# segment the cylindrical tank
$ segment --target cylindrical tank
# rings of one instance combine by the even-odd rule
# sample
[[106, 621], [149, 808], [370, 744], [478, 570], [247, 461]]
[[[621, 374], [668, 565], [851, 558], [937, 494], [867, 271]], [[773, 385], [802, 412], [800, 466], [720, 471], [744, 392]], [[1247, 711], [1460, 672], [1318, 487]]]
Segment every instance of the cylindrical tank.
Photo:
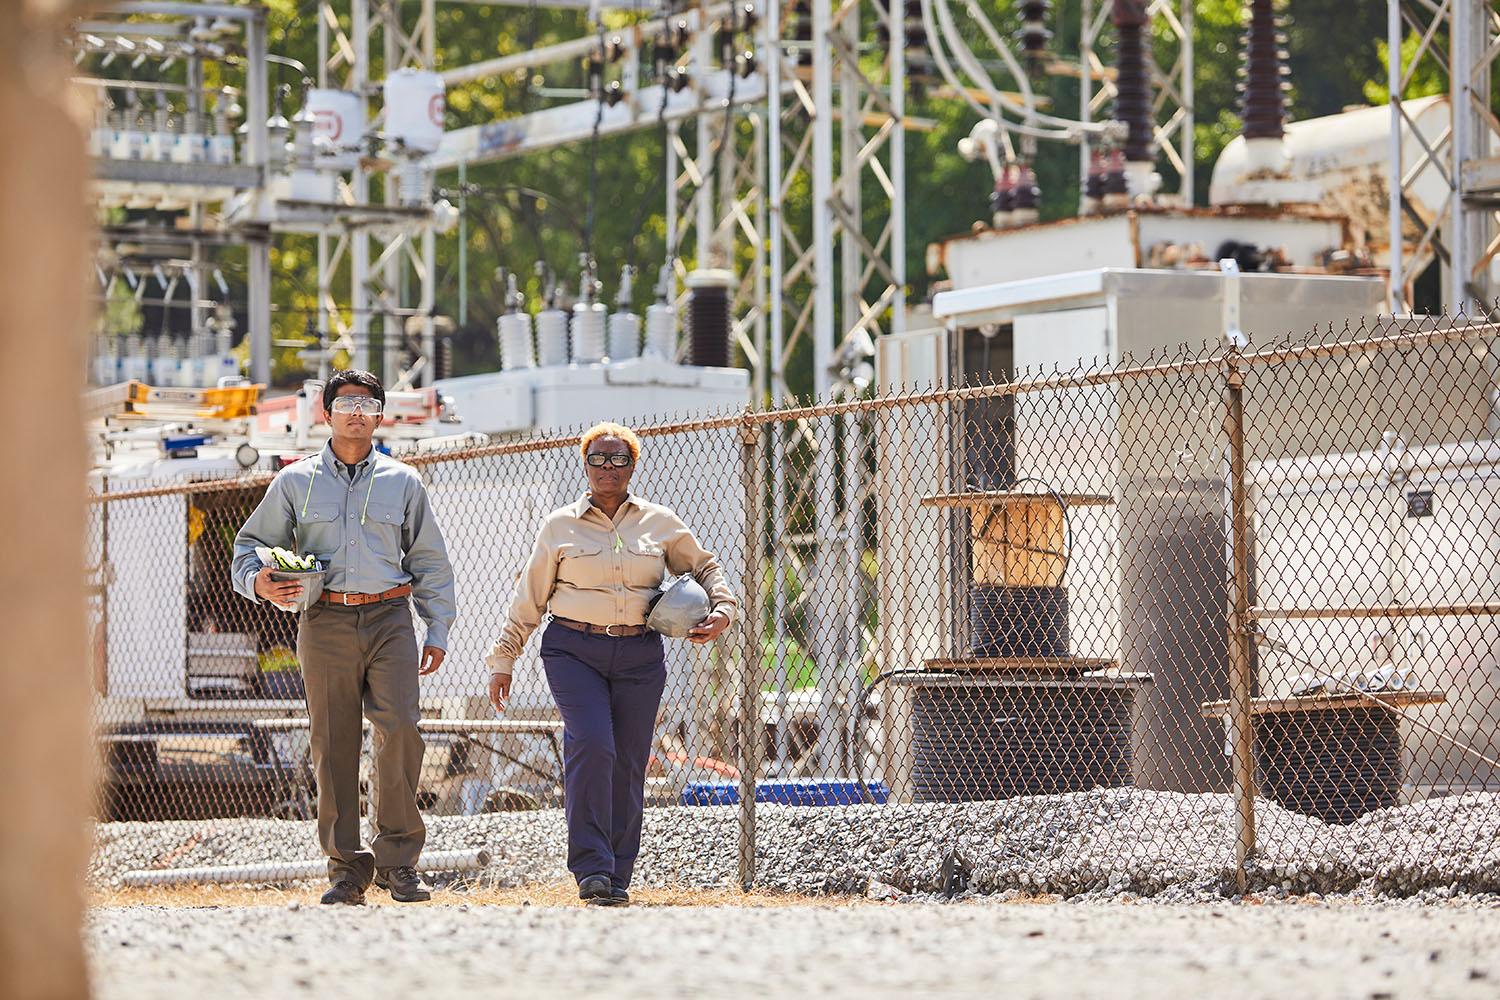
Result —
[[646, 335], [643, 356], [672, 362], [676, 361], [677, 345], [677, 316], [675, 307], [670, 302], [657, 302], [648, 306], [646, 314]]
[[307, 91], [306, 108], [315, 120], [314, 139], [321, 140], [319, 162], [343, 169], [353, 168], [357, 163], [359, 153], [357, 148], [365, 124], [358, 93], [330, 88], [312, 88]]
[[640, 355], [641, 322], [640, 317], [630, 312], [618, 311], [609, 315], [608, 330], [608, 355], [611, 361], [620, 361], [635, 358]]
[[606, 353], [606, 324], [607, 308], [603, 303], [584, 301], [574, 303], [571, 333], [571, 359], [574, 364], [595, 364], [602, 361]]
[[384, 131], [409, 150], [429, 154], [438, 148], [444, 131], [445, 103], [445, 88], [441, 77], [434, 72], [403, 68], [388, 75], [384, 83], [385, 123]]
[[539, 312], [535, 318], [536, 348], [538, 364], [542, 367], [562, 366], [568, 363], [569, 340], [568, 335], [568, 313], [558, 308], [548, 308]]
[[695, 366], [710, 367], [730, 367], [730, 294], [734, 279], [732, 272], [725, 270], [699, 270], [689, 273], [686, 281], [689, 291], [687, 326], [690, 347], [689, 363]]
[[512, 312], [501, 315], [497, 321], [497, 326], [503, 371], [534, 368], [536, 363], [532, 339], [532, 317], [526, 312]]

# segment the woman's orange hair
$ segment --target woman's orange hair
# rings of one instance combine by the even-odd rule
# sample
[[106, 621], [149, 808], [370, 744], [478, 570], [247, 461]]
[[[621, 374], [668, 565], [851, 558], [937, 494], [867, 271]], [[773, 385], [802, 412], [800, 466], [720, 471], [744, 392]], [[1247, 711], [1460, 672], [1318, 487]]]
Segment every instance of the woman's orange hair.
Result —
[[638, 437], [630, 428], [611, 422], [601, 422], [588, 429], [582, 436], [580, 443], [580, 453], [586, 458], [590, 444], [603, 437], [614, 437], [625, 443], [630, 451], [633, 463], [639, 459], [641, 445]]

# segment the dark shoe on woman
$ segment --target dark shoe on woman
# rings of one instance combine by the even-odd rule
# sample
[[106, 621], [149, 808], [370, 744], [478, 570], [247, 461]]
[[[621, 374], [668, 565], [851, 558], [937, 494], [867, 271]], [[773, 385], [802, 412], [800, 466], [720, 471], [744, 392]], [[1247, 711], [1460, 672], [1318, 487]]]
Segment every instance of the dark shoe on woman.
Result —
[[619, 905], [613, 894], [613, 889], [607, 876], [600, 874], [586, 877], [579, 882], [579, 898], [589, 905]]

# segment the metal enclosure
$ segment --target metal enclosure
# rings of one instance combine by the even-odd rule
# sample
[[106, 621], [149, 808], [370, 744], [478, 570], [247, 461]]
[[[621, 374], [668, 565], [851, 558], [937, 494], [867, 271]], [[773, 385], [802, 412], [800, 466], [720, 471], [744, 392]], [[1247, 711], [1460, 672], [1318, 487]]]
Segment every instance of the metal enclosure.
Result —
[[[1229, 783], [1221, 729], [1198, 716], [1200, 702], [1226, 697], [1223, 610], [1226, 602], [1222, 480], [1219, 467], [1221, 414], [1216, 406], [1165, 400], [1175, 419], [1164, 416], [1159, 384], [1147, 388], [1129, 382], [1018, 394], [1014, 404], [1014, 467], [1017, 475], [1036, 477], [1063, 491], [1112, 495], [1116, 505], [1075, 511], [1075, 549], [1068, 570], [1075, 655], [1118, 659], [1121, 671], [1151, 673], [1155, 683], [1141, 694], [1136, 736], [1137, 781], [1141, 786], [1182, 791], [1222, 790]], [[935, 319], [950, 331], [947, 341], [919, 332], [880, 354], [882, 386], [913, 382], [903, 367], [918, 364], [921, 337], [954, 351], [958, 332], [986, 328], [1011, 339], [1016, 379], [1149, 357], [1222, 336], [1228, 306], [1237, 305], [1240, 327], [1264, 343], [1332, 324], [1335, 329], [1376, 315], [1385, 291], [1379, 279], [1103, 269], [942, 293], [934, 300]], [[963, 610], [955, 573], [966, 573], [967, 562], [953, 559], [941, 599], [906, 607], [904, 629], [915, 636], [947, 636]], [[1288, 420], [1260, 411], [1246, 434], [1251, 455], [1308, 443], [1283, 439]], [[893, 466], [909, 459], [898, 450], [882, 452], [882, 481], [907, 482], [910, 474]], [[910, 666], [933, 652], [912, 650]], [[918, 555], [903, 553], [897, 558], [917, 564]]]

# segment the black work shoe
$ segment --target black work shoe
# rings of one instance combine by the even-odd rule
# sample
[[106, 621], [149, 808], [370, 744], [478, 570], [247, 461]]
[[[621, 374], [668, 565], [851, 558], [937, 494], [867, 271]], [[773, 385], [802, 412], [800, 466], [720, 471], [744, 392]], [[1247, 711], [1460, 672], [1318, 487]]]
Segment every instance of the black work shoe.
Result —
[[627, 890], [622, 887], [617, 886], [613, 886], [611, 890], [611, 898], [614, 902], [614, 905], [625, 906], [630, 905], [630, 896]]
[[401, 902], [427, 901], [431, 899], [431, 892], [423, 887], [419, 875], [412, 866], [399, 866], [394, 868], [377, 869], [374, 879], [375, 885], [389, 890], [392, 899]]
[[332, 885], [321, 897], [321, 903], [328, 905], [364, 905], [365, 901], [363, 889], [355, 882], [351, 880], [341, 880]]
[[601, 874], [586, 877], [579, 884], [579, 898], [589, 905], [618, 905], [618, 901], [613, 897], [613, 889], [607, 876]]

